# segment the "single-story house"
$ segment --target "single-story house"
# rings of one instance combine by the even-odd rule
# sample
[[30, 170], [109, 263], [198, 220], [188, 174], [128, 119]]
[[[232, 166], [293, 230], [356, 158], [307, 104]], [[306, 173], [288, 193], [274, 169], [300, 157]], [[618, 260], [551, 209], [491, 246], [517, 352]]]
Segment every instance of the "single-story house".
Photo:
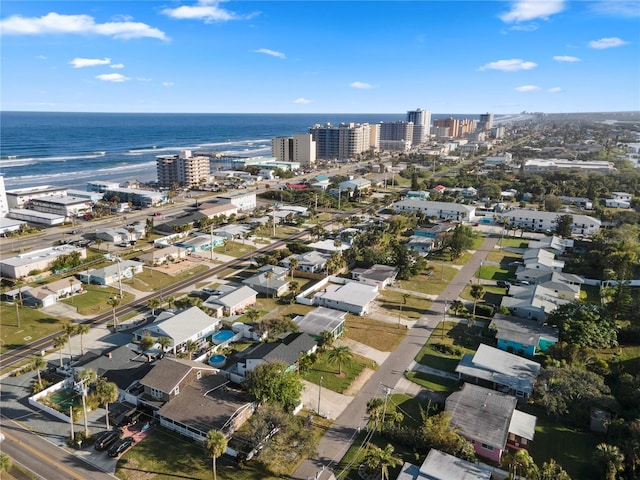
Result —
[[264, 265], [257, 270], [260, 272], [242, 281], [243, 284], [262, 294], [273, 297], [279, 297], [287, 292], [289, 288], [289, 283], [286, 277], [288, 269], [283, 267], [271, 265]]
[[525, 281], [532, 285], [542, 285], [548, 282], [563, 283], [571, 287], [570, 290], [579, 293], [581, 286], [584, 282], [584, 279], [578, 275], [550, 270], [538, 269], [528, 269], [521, 265], [516, 271], [515, 277], [519, 281]]
[[519, 398], [526, 399], [532, 393], [541, 365], [537, 362], [512, 354], [485, 344], [481, 344], [474, 355], [467, 354], [463, 356], [455, 370], [461, 380], [485, 385], [493, 389], [512, 394]]
[[175, 246], [169, 246], [164, 248], [152, 250], [151, 252], [139, 255], [137, 258], [147, 266], [156, 266], [183, 259], [187, 257], [188, 253], [186, 249]]
[[123, 279], [129, 279], [143, 271], [143, 263], [132, 260], [116, 260], [115, 262], [102, 268], [79, 272], [77, 275], [83, 283], [89, 284], [106, 285], [111, 285], [116, 284]]
[[98, 229], [95, 233], [95, 238], [107, 242], [116, 244], [124, 242], [128, 243], [132, 241], [137, 241], [144, 237], [146, 233], [145, 229], [145, 225], [141, 224], [136, 225], [132, 225], [128, 227]]
[[529, 319], [534, 319], [540, 322], [544, 322], [548, 314], [555, 310], [559, 306], [570, 302], [570, 300], [560, 296], [553, 290], [544, 287], [540, 285], [532, 286], [510, 286], [508, 296], [504, 296], [501, 301], [501, 306], [508, 308], [512, 315]]
[[374, 285], [370, 285], [357, 282], [349, 281], [342, 285], [338, 285], [329, 283], [324, 290], [317, 292], [313, 298], [313, 303], [317, 305], [353, 313], [361, 316], [369, 313], [371, 302], [378, 296], [378, 287]]
[[23, 301], [30, 306], [31, 304], [46, 307], [56, 304], [60, 298], [66, 297], [82, 291], [82, 283], [73, 277], [61, 279], [41, 286], [35, 287], [27, 290], [23, 290]]
[[325, 239], [308, 244], [307, 246], [316, 250], [320, 252], [329, 254], [335, 252], [341, 252], [349, 249], [351, 245], [341, 242], [337, 242], [334, 240], [329, 239]]
[[517, 399], [513, 396], [476, 385], [465, 383], [460, 391], [452, 393], [445, 401], [445, 411], [451, 416], [450, 426], [457, 429], [459, 433], [471, 442], [477, 455], [499, 463], [503, 452], [507, 449], [528, 449], [535, 434], [536, 417], [516, 410]]
[[[228, 224], [213, 230], [213, 233], [218, 236], [231, 240], [240, 239], [245, 237], [249, 233], [251, 229], [247, 225], [237, 224]], [[255, 199], [255, 193], [254, 196]]]
[[399, 272], [398, 268], [386, 265], [375, 264], [366, 269], [364, 268], [357, 268], [352, 270], [352, 278], [359, 281], [359, 282], [377, 286], [380, 290], [388, 286], [392, 286]]
[[298, 325], [300, 331], [305, 332], [317, 339], [321, 338], [324, 331], [330, 332], [335, 340], [344, 333], [346, 312], [324, 307], [318, 307], [304, 316], [297, 316], [294, 320]]
[[213, 248], [223, 245], [226, 239], [220, 236], [207, 234], [203, 233], [204, 234], [198, 234], [181, 239], [176, 245], [185, 249], [190, 252], [209, 251]]
[[218, 289], [220, 293], [214, 295], [210, 295], [202, 305], [216, 311], [216, 317], [237, 315], [243, 313], [246, 309], [251, 307], [256, 304], [258, 292], [247, 286], [239, 286], [239, 287], [227, 289], [223, 288]]
[[543, 325], [535, 321], [497, 313], [494, 316], [488, 328], [496, 332], [495, 336], [497, 340], [497, 348], [513, 353], [524, 354], [530, 356], [536, 355], [539, 351], [545, 352], [550, 345], [555, 345], [558, 341], [558, 329]]
[[291, 269], [292, 263], [291, 264], [292, 259], [297, 260], [297, 264], [293, 275], [294, 275], [300, 272], [305, 273], [318, 274], [326, 271], [326, 264], [330, 257], [329, 255], [315, 251], [311, 251], [300, 254], [294, 254], [280, 261], [280, 264], [287, 269]]
[[482, 463], [474, 463], [466, 461], [432, 448], [424, 461], [420, 467], [411, 463], [405, 462], [396, 480], [493, 480], [492, 474], [494, 468]]

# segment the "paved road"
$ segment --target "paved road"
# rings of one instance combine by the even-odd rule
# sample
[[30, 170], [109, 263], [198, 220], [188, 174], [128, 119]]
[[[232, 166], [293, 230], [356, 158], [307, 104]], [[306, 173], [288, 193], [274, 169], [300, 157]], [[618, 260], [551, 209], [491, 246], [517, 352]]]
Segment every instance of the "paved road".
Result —
[[[497, 243], [499, 237], [488, 237], [481, 247], [463, 267], [441, 295], [408, 332], [403, 341], [379, 368], [359, 393], [336, 420], [322, 438], [315, 456], [304, 461], [291, 478], [297, 480], [308, 480], [324, 469], [328, 470], [334, 468], [349, 448], [358, 430], [364, 427], [367, 421], [366, 408], [367, 403], [371, 398], [383, 396], [387, 387], [393, 388], [404, 379], [404, 373], [444, 316], [445, 304], [456, 300], [479, 268], [481, 263]], [[341, 472], [335, 472], [337, 476]]]

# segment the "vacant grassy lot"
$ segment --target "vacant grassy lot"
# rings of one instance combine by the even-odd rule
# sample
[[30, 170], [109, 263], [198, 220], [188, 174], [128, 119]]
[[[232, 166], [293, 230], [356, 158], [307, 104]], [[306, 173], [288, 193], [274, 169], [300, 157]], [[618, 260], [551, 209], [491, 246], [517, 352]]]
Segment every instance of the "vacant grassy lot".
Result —
[[345, 336], [353, 340], [381, 351], [394, 351], [408, 332], [403, 324], [399, 329], [398, 325], [376, 320], [370, 318], [351, 315], [347, 315]]
[[403, 292], [388, 289], [380, 290], [377, 300], [381, 306], [391, 318], [396, 320], [400, 317], [409, 320], [417, 320], [421, 315], [432, 306], [432, 301], [426, 298], [415, 296], [410, 294], [406, 297], [403, 296]]
[[[112, 310], [112, 306], [107, 303], [109, 299], [119, 294], [118, 288], [114, 287], [95, 285], [84, 285], [85, 293], [61, 300], [62, 303], [74, 306], [79, 314], [88, 316], [97, 315]], [[123, 290], [123, 297], [118, 305], [124, 305], [136, 299], [133, 295]]]
[[458, 389], [459, 382], [438, 376], [419, 372], [409, 372], [405, 375], [409, 380], [429, 390], [437, 392], [452, 392]]
[[306, 380], [319, 385], [322, 376], [322, 386], [339, 393], [343, 393], [366, 367], [372, 368], [372, 361], [354, 353], [351, 360], [344, 361], [341, 366], [342, 375], [339, 375], [339, 367], [337, 363], [330, 363], [328, 359], [328, 351], [318, 354], [316, 362], [311, 367], [303, 376]]
[[214, 253], [221, 254], [234, 257], [239, 257], [248, 253], [257, 250], [254, 246], [235, 241], [229, 241], [225, 244], [214, 248]]
[[498, 245], [504, 248], [505, 247], [523, 248], [527, 248], [529, 243], [529, 239], [522, 238], [518, 237], [503, 236], [498, 243]]
[[[440, 322], [438, 326], [426, 344], [425, 344], [416, 357], [417, 363], [441, 370], [453, 373], [460, 360], [464, 354], [473, 354], [481, 342], [478, 333], [482, 330], [478, 327], [467, 328], [466, 325], [454, 322]], [[442, 353], [434, 349], [432, 345], [439, 343], [459, 347], [461, 351], [461, 355], [450, 355]]]
[[408, 280], [403, 280], [398, 283], [399, 287], [405, 290], [414, 291], [426, 294], [435, 295], [441, 294], [457, 274], [459, 270], [449, 265], [445, 262], [430, 262], [430, 266], [434, 267], [431, 274], [422, 274], [415, 276]]
[[16, 313], [16, 309], [14, 304], [2, 303], [0, 306], [0, 328], [2, 343], [0, 347], [1, 354], [32, 342], [37, 339], [50, 334], [61, 330], [62, 326], [69, 319], [54, 318], [41, 311], [27, 307], [18, 307], [19, 311], [20, 325], [18, 328], [18, 319]]

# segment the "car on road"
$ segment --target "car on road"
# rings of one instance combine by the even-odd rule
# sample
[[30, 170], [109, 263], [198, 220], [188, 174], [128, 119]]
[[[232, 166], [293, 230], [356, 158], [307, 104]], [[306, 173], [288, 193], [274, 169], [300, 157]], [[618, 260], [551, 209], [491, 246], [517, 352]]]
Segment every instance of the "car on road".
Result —
[[119, 429], [115, 429], [117, 430], [112, 430], [100, 435], [96, 441], [94, 445], [95, 449], [100, 451], [105, 450], [111, 446], [115, 442], [121, 438], [123, 432]]
[[498, 280], [496, 284], [498, 286], [496, 287], [505, 288], [509, 288], [511, 285], [511, 283], [507, 281], [502, 280]]
[[133, 437], [125, 437], [112, 445], [108, 451], [108, 455], [113, 458], [117, 457], [123, 453], [135, 443]]

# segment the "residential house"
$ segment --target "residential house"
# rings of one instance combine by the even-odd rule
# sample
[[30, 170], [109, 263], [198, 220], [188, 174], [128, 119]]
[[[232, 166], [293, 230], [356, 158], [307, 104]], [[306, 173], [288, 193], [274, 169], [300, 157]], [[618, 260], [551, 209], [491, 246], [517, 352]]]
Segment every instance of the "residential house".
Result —
[[529, 248], [524, 253], [522, 261], [526, 269], [539, 269], [552, 270], [561, 272], [565, 266], [565, 262], [560, 260], [555, 259], [555, 255], [551, 252], [543, 249], [535, 249]]
[[248, 394], [233, 388], [229, 381], [221, 375], [217, 375], [218, 370], [202, 363], [165, 357], [156, 361], [153, 368], [140, 382], [144, 388], [144, 394], [139, 401], [155, 411], [155, 418], [159, 419], [161, 426], [202, 443], [206, 438], [207, 432], [213, 429], [222, 431], [228, 437], [235, 431], [249, 418], [255, 409], [255, 405]]
[[[570, 302], [569, 298], [564, 298], [559, 295], [557, 289], [553, 290], [540, 285], [534, 285], [532, 286], [513, 286], [509, 288], [508, 295], [503, 297], [501, 301], [501, 306], [508, 308], [512, 315], [529, 319], [534, 319], [540, 322], [544, 322], [548, 314], [555, 310], [559, 306]], [[565, 293], [561, 294], [566, 297]]]
[[28, 305], [32, 305], [44, 307], [48, 307], [57, 303], [59, 299], [72, 295], [76, 293], [82, 292], [82, 283], [73, 277], [65, 278], [40, 286], [35, 287], [27, 290], [23, 290], [23, 301]]
[[528, 249], [541, 249], [548, 250], [552, 252], [557, 255], [563, 255], [568, 248], [573, 248], [574, 244], [574, 239], [567, 239], [553, 235], [552, 236], [543, 238], [538, 240], [531, 240], [528, 245]]
[[412, 199], [406, 199], [392, 203], [391, 208], [398, 212], [413, 212], [420, 213], [429, 218], [433, 218], [441, 220], [464, 221], [473, 221], [475, 217], [475, 206], [456, 203], [442, 202], [438, 202], [426, 200]]
[[245, 237], [250, 231], [250, 227], [246, 225], [236, 224], [228, 224], [221, 227], [214, 229], [213, 232], [216, 235], [225, 238], [229, 240], [241, 239]]
[[290, 270], [292, 265], [291, 263], [294, 258], [298, 262], [294, 272], [291, 272], [293, 276], [306, 276], [303, 274], [323, 274], [327, 268], [327, 262], [331, 256], [315, 251], [316, 250], [299, 254], [294, 254], [280, 261], [280, 264], [284, 267]]
[[278, 342], [264, 343], [260, 343], [246, 350], [243, 358], [235, 366], [234, 372], [245, 378], [247, 373], [252, 371], [261, 364], [272, 362], [281, 362], [288, 366], [289, 369], [297, 368], [296, 365], [301, 356], [307, 354], [315, 353], [317, 346], [317, 342], [310, 334], [303, 332], [291, 333]]
[[164, 311], [160, 313], [152, 324], [146, 325], [134, 331], [133, 336], [133, 341], [140, 341], [145, 335], [149, 335], [154, 338], [167, 337], [172, 341], [168, 348], [175, 354], [186, 351], [186, 343], [191, 340], [200, 346], [205, 344], [207, 336], [215, 332], [218, 328], [220, 324], [220, 320], [209, 316], [199, 308], [195, 306], [178, 312], [172, 311]]
[[369, 190], [371, 187], [371, 181], [365, 178], [356, 178], [349, 180], [344, 181], [339, 183], [339, 190], [349, 197], [357, 195], [357, 192], [362, 193]]
[[307, 333], [317, 340], [321, 339], [323, 332], [330, 332], [332, 336], [335, 340], [344, 333], [346, 312], [324, 307], [318, 307], [303, 316], [297, 316], [294, 320], [298, 325], [300, 331]]
[[258, 273], [242, 281], [243, 284], [248, 286], [257, 292], [270, 297], [279, 297], [287, 292], [289, 288], [289, 282], [286, 277], [289, 270], [281, 266], [265, 265], [258, 269]]
[[532, 392], [540, 369], [540, 364], [536, 362], [481, 343], [474, 355], [467, 354], [463, 356], [455, 370], [461, 380], [482, 384], [496, 390], [512, 394], [519, 398], [527, 399]]
[[143, 272], [143, 263], [132, 260], [117, 260], [113, 263], [101, 268], [80, 272], [77, 275], [83, 283], [89, 284], [106, 285], [112, 285], [117, 284], [124, 279], [131, 279], [137, 274]]
[[420, 467], [411, 463], [405, 462], [396, 480], [492, 480], [492, 472], [496, 469], [482, 463], [474, 463], [466, 461], [432, 448], [429, 452], [426, 458]]
[[142, 254], [137, 257], [139, 261], [143, 262], [147, 266], [153, 267], [181, 260], [186, 258], [188, 254], [188, 250], [177, 246], [170, 246], [163, 248], [155, 249], [148, 253]]
[[181, 247], [191, 253], [211, 251], [214, 248], [223, 245], [227, 240], [221, 236], [204, 233], [186, 237], [175, 243], [175, 245]]
[[[558, 217], [563, 214], [552, 212], [548, 212], [524, 209], [512, 209], [500, 213], [501, 223], [508, 222], [510, 228], [521, 228], [541, 232], [552, 232], [556, 231]], [[572, 235], [588, 236], [596, 233], [600, 230], [601, 223], [598, 219], [585, 215], [571, 214], [573, 221], [571, 227]]]
[[169, 234], [179, 232], [188, 232], [194, 230], [200, 222], [209, 217], [198, 211], [193, 211], [193, 212], [168, 220], [163, 223], [154, 226], [154, 231], [161, 234]]
[[375, 264], [368, 268], [356, 268], [352, 270], [352, 278], [362, 283], [377, 286], [379, 290], [388, 286], [392, 286], [399, 272], [398, 268], [386, 265]]
[[489, 326], [490, 330], [494, 330], [498, 348], [513, 353], [524, 354], [529, 356], [533, 356], [540, 352], [545, 352], [549, 346], [556, 344], [558, 341], [558, 329], [540, 324], [538, 322], [504, 314], [495, 314]]
[[508, 449], [528, 449], [535, 435], [536, 417], [517, 410], [516, 406], [517, 400], [514, 396], [492, 390], [476, 385], [465, 383], [461, 390], [453, 393], [446, 399], [445, 410], [451, 417], [450, 426], [457, 429], [459, 434], [463, 436], [471, 442], [477, 455], [492, 461], [499, 463], [503, 452]]
[[408, 191], [406, 197], [404, 198], [409, 199], [413, 199], [428, 200], [430, 194], [428, 191], [424, 191], [420, 190], [422, 191]]
[[258, 292], [247, 286], [232, 287], [225, 285], [219, 287], [219, 293], [209, 296], [202, 306], [214, 310], [216, 318], [224, 316], [232, 316], [241, 314], [247, 309], [256, 304]]
[[328, 239], [318, 241], [308, 244], [308, 247], [312, 248], [322, 253], [326, 253], [330, 254], [334, 252], [341, 252], [347, 250], [351, 248], [348, 244]]
[[311, 186], [314, 188], [319, 188], [317, 189], [325, 190], [329, 187], [330, 183], [330, 179], [328, 176], [324, 175], [318, 175], [313, 178], [311, 182]]
[[573, 291], [579, 293], [581, 286], [584, 282], [584, 279], [578, 275], [550, 270], [536, 269], [528, 269], [521, 265], [517, 270], [515, 276], [518, 281], [525, 281], [532, 285], [543, 285], [548, 282], [563, 283]]
[[106, 242], [117, 244], [134, 242], [143, 238], [146, 234], [145, 225], [141, 224], [133, 225], [133, 224], [125, 228], [105, 228], [96, 230], [95, 234], [95, 238]]
[[621, 208], [625, 209], [630, 208], [633, 199], [633, 195], [629, 193], [623, 192], [611, 192], [611, 198], [605, 199], [605, 203], [606, 207], [617, 208]]
[[313, 298], [313, 303], [317, 305], [335, 309], [363, 316], [370, 313], [371, 303], [378, 295], [378, 287], [374, 285], [370, 285], [357, 282], [347, 281], [344, 285], [338, 285], [330, 283], [323, 290], [316, 293]]

